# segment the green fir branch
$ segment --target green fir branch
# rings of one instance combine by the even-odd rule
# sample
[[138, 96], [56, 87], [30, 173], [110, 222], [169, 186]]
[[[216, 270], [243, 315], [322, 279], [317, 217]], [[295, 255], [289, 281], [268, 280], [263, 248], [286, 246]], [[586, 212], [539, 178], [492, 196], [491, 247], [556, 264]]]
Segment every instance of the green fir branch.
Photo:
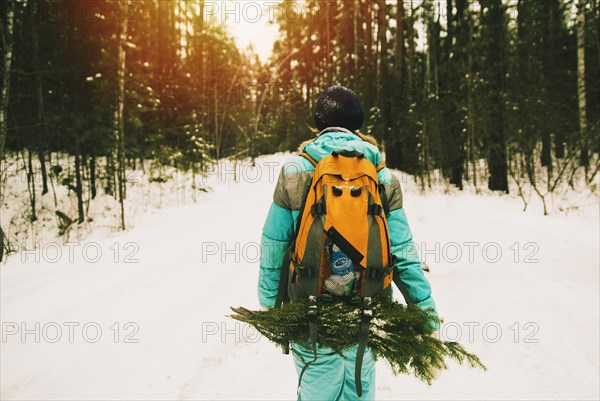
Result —
[[[446, 359], [456, 360], [459, 364], [467, 363], [472, 367], [487, 370], [477, 355], [468, 352], [457, 342], [445, 342], [430, 335], [433, 327], [441, 321], [437, 316], [414, 305], [405, 305], [381, 298], [374, 300], [374, 314], [371, 322], [368, 344], [376, 359], [386, 360], [395, 375], [410, 374], [431, 385], [435, 370], [447, 369]], [[253, 311], [243, 307], [231, 308], [234, 313], [231, 318], [251, 325], [266, 338], [281, 348], [286, 348], [291, 342], [310, 348], [309, 332], [306, 314], [307, 301], [302, 300], [277, 308], [273, 308], [263, 311]], [[361, 315], [361, 306], [341, 302], [320, 303], [318, 323], [318, 346], [328, 348], [339, 354], [356, 345], [359, 336]]]

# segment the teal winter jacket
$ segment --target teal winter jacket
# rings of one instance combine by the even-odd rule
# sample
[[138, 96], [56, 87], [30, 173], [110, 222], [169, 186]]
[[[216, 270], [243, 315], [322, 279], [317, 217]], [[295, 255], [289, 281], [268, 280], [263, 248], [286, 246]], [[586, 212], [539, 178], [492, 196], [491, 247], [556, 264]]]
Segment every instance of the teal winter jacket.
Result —
[[[274, 306], [277, 294], [281, 269], [287, 247], [292, 238], [302, 201], [303, 191], [310, 182], [315, 167], [302, 156], [294, 156], [284, 164], [280, 173], [268, 215], [262, 231], [260, 268], [258, 284], [258, 296], [261, 306], [268, 307]], [[378, 179], [384, 186], [390, 205], [390, 211], [387, 216], [392, 252], [397, 259], [394, 282], [403, 295], [407, 303], [416, 305], [424, 309], [430, 309], [437, 315], [430, 285], [422, 270], [420, 258], [414, 244], [412, 235], [403, 206], [402, 193], [399, 180], [387, 167], [378, 172]], [[316, 140], [303, 145], [302, 150], [318, 161], [336, 151], [350, 151], [355, 150], [362, 153], [376, 166], [381, 163], [381, 155], [377, 147], [344, 128], [329, 128], [321, 133]]]

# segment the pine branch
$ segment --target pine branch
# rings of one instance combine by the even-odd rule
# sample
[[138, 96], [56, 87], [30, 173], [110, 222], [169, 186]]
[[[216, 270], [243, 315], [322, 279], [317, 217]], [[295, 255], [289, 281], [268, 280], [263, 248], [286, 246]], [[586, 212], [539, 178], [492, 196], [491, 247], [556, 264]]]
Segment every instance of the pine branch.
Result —
[[[410, 374], [431, 385], [435, 369], [447, 369], [446, 359], [452, 359], [461, 364], [466, 362], [472, 367], [486, 368], [477, 356], [468, 352], [457, 342], [444, 342], [430, 335], [435, 324], [441, 320], [428, 311], [412, 305], [407, 306], [383, 299], [375, 299], [374, 304], [374, 316], [371, 322], [368, 344], [376, 359], [382, 359], [388, 362], [394, 374]], [[310, 348], [308, 323], [306, 318], [307, 302], [303, 300], [277, 308], [272, 308], [266, 311], [253, 311], [243, 307], [231, 308], [234, 313], [231, 318], [249, 324], [269, 340], [282, 348], [287, 346], [291, 342]], [[360, 306], [340, 302], [320, 304], [318, 323], [318, 346], [330, 349], [341, 355], [343, 351], [355, 346], [359, 336], [361, 316]]]

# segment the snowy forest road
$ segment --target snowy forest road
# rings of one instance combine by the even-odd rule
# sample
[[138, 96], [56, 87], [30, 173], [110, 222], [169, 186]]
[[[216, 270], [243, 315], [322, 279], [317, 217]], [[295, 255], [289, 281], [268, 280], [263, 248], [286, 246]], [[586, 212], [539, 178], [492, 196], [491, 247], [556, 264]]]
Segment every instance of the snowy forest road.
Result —
[[[292, 360], [250, 329], [228, 318], [229, 306], [257, 307], [256, 291], [260, 235], [278, 173], [285, 156], [277, 155], [258, 159], [258, 171], [247, 166], [233, 179], [231, 172], [208, 177], [214, 190], [192, 204], [147, 215], [130, 231], [109, 237], [95, 238], [66, 247], [48, 246], [37, 252], [12, 256], [0, 270], [0, 319], [2, 323], [0, 369], [1, 399], [294, 399], [297, 379]], [[409, 376], [393, 377], [384, 362], [378, 364], [377, 399], [599, 399], [599, 216], [545, 216], [521, 212], [518, 198], [464, 193], [419, 193], [413, 181], [403, 180], [405, 205], [417, 247], [433, 271], [428, 275], [444, 323], [443, 338], [460, 341], [468, 350], [477, 353], [488, 368], [487, 373], [452, 363], [430, 387]]]

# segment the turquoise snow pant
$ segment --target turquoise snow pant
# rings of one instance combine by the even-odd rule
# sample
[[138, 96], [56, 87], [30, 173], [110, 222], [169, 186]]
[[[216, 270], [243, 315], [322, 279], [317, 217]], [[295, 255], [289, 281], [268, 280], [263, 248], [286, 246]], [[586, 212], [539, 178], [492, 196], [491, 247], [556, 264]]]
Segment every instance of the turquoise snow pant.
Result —
[[[357, 346], [355, 346], [344, 352], [345, 359], [339, 355], [327, 349], [317, 349], [317, 360], [311, 363], [303, 375], [298, 395], [298, 401], [326, 401], [375, 400], [375, 361], [371, 352], [368, 348], [365, 353], [362, 368], [362, 383], [363, 395], [359, 398], [356, 393], [355, 378], [355, 366]], [[296, 369], [299, 375], [306, 362], [313, 360], [314, 356], [311, 350], [296, 344], [292, 344], [292, 348], [296, 352], [292, 352]]]

